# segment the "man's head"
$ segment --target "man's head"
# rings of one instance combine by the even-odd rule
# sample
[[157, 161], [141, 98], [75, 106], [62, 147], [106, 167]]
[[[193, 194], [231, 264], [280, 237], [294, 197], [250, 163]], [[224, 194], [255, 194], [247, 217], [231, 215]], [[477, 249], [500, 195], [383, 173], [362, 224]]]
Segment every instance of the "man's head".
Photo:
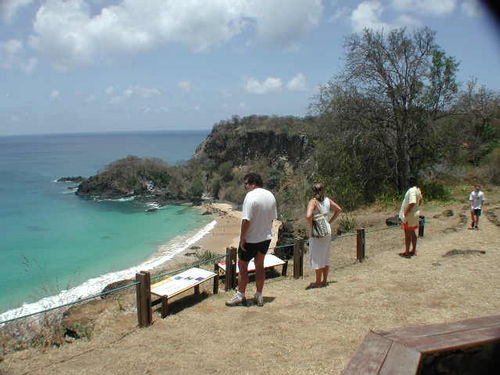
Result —
[[418, 181], [417, 177], [413, 176], [409, 178], [408, 181], [410, 187], [417, 186], [418, 186]]
[[250, 191], [258, 187], [262, 187], [263, 183], [262, 179], [260, 175], [255, 173], [250, 173], [244, 176], [244, 184], [246, 191]]
[[480, 184], [476, 184], [475, 187], [475, 189], [478, 193], [481, 189], [481, 185]]

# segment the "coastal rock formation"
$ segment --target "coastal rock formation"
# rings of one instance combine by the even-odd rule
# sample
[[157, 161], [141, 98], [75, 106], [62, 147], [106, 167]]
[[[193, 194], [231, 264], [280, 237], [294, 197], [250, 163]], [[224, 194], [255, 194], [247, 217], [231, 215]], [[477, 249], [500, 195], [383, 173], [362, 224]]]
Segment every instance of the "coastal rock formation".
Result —
[[251, 116], [243, 119], [235, 119], [229, 122], [223, 122], [213, 128], [212, 132], [198, 148], [195, 157], [205, 156], [217, 164], [232, 161], [233, 165], [244, 165], [253, 160], [263, 159], [268, 161], [268, 165], [281, 170], [287, 162], [295, 167], [305, 163], [311, 156], [313, 149], [313, 142], [309, 135], [302, 132], [295, 133], [289, 130], [297, 119], [291, 118], [270, 118], [266, 116]]
[[135, 156], [127, 156], [127, 157], [114, 162], [110, 164], [96, 175], [89, 178], [81, 182], [78, 187], [76, 194], [83, 197], [97, 197], [101, 199], [117, 199], [130, 197], [134, 196], [140, 198], [150, 197], [154, 200], [167, 200], [184, 199], [185, 197], [181, 191], [177, 188], [177, 184], [171, 183], [173, 179], [170, 173], [170, 167], [164, 162], [158, 159], [142, 158]]
[[66, 177], [62, 177], [56, 180], [56, 182], [69, 182], [80, 183], [86, 180], [87, 180], [87, 178], [82, 176], [70, 176]]

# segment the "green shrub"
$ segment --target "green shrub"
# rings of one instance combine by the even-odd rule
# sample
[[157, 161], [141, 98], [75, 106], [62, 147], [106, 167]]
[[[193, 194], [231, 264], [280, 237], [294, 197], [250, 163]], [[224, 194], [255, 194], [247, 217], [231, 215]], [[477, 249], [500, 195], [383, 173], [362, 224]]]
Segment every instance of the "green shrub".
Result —
[[444, 201], [449, 200], [451, 197], [448, 187], [447, 189], [442, 183], [435, 182], [434, 180], [430, 182], [424, 182], [422, 185], [422, 193], [425, 200], [439, 200]]
[[366, 202], [361, 187], [349, 176], [341, 176], [335, 179], [323, 176], [318, 178], [317, 181], [323, 183], [325, 190], [325, 194], [336, 201], [343, 209], [351, 210]]
[[189, 193], [191, 197], [200, 198], [202, 195], [204, 191], [203, 184], [200, 178], [198, 177], [199, 178], [195, 178], [191, 185], [190, 190], [189, 188]]
[[357, 223], [354, 217], [347, 213], [343, 213], [345, 214], [342, 214], [338, 222], [339, 224], [338, 228], [340, 232], [353, 232], [355, 231], [357, 227]]
[[500, 147], [496, 147], [485, 159], [485, 163], [484, 168], [486, 171], [486, 176], [491, 182], [495, 184], [500, 185]]
[[395, 191], [387, 191], [382, 193], [376, 197], [376, 203], [377, 205], [385, 208], [392, 207], [395, 205], [399, 205], [401, 202], [403, 198], [402, 194], [399, 193]]

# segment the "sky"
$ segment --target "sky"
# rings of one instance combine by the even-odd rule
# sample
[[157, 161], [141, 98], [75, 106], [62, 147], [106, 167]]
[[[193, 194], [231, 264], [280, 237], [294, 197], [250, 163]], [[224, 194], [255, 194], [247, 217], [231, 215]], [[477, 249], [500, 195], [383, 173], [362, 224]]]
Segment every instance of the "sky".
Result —
[[427, 26], [436, 32], [436, 41], [448, 55], [453, 56], [460, 62], [458, 80], [463, 83], [473, 78], [490, 89], [500, 91], [500, 29], [491, 12], [476, 0], [140, 0], [0, 0], [0, 136], [28, 134], [211, 129], [219, 121], [252, 114], [305, 116], [320, 87], [342, 71], [345, 55], [344, 38], [365, 28], [390, 30], [399, 27], [416, 28]]

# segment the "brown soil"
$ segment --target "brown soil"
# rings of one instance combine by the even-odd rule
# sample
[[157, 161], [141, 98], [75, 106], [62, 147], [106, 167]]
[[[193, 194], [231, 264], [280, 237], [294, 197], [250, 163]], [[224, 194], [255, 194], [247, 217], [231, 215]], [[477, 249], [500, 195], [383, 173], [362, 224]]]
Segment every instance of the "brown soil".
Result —
[[[418, 242], [418, 255], [408, 260], [396, 255], [403, 250], [403, 237], [401, 229], [377, 230], [385, 227], [385, 219], [395, 214], [395, 210], [370, 209], [356, 213], [357, 221], [366, 227], [366, 260], [360, 264], [355, 261], [356, 238], [350, 235], [332, 241], [332, 282], [325, 288], [305, 290], [313, 277], [306, 254], [304, 278], [296, 280], [291, 276], [269, 279], [264, 289], [265, 303], [263, 308], [253, 305], [229, 308], [223, 304], [233, 293], [207, 294], [197, 298], [186, 298], [174, 304], [174, 314], [164, 319], [154, 312], [154, 323], [150, 328], [137, 329], [133, 294], [120, 297], [97, 317], [91, 339], [81, 339], [58, 348], [33, 348], [7, 354], [0, 363], [0, 373], [13, 374], [223, 374], [340, 374], [370, 329], [382, 330], [412, 325], [440, 323], [498, 314], [500, 310], [500, 227], [483, 216], [480, 230], [468, 230], [468, 206], [463, 203], [444, 207], [426, 205], [423, 212], [427, 219], [425, 234]], [[491, 200], [489, 210], [500, 216], [500, 202]], [[233, 238], [239, 234], [232, 224], [229, 237]], [[247, 293], [250, 297], [255, 290], [252, 282]], [[454, 215], [442, 214], [446, 209], [453, 209]], [[457, 250], [453, 256], [443, 256], [451, 250]]]

